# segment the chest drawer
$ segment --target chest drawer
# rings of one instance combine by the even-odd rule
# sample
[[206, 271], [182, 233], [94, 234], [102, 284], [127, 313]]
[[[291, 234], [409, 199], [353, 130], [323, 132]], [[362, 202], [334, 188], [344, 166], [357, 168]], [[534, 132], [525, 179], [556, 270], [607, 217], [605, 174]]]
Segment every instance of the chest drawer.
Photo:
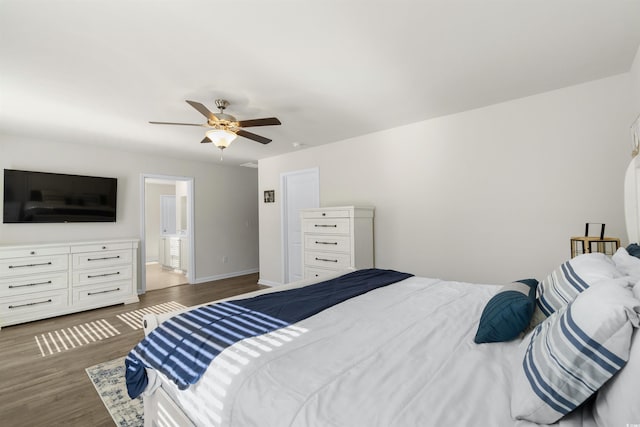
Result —
[[351, 264], [351, 258], [350, 254], [338, 253], [327, 253], [311, 251], [308, 251], [304, 253], [305, 259], [305, 265], [336, 269], [341, 269], [348, 268]]
[[331, 269], [326, 269], [310, 267], [304, 267], [304, 277], [308, 279], [309, 278], [335, 277], [336, 275], [335, 271]]
[[111, 267], [87, 270], [82, 270], [74, 271], [72, 275], [72, 283], [74, 287], [98, 283], [110, 282], [131, 279], [132, 275], [132, 269], [131, 265], [120, 265]]
[[106, 283], [95, 284], [86, 286], [74, 287], [73, 292], [73, 304], [90, 305], [103, 304], [111, 300], [120, 301], [128, 296], [133, 292], [132, 288], [133, 286], [131, 281], [125, 281], [117, 281]]
[[69, 247], [62, 246], [40, 247], [31, 247], [26, 246], [22, 247], [15, 247], [11, 249], [0, 250], [0, 258], [20, 258], [33, 257], [57, 255], [63, 255], [69, 253]]
[[8, 277], [48, 272], [53, 271], [63, 271], [68, 269], [68, 255], [51, 255], [49, 256], [37, 256], [18, 258], [0, 259], [0, 277]]
[[350, 236], [332, 235], [310, 235], [306, 234], [305, 237], [304, 247], [308, 250], [338, 252], [350, 252]]
[[98, 243], [73, 246], [71, 249], [71, 253], [92, 252], [108, 251], [117, 250], [132, 249], [132, 244], [129, 242], [106, 242], [104, 243]]
[[63, 309], [68, 306], [68, 291], [66, 289], [54, 291], [44, 292], [36, 294], [32, 294], [22, 295], [0, 299], [0, 313], [1, 323], [5, 324], [17, 321], [27, 321], [37, 319], [41, 317], [43, 313], [54, 313]]
[[350, 230], [350, 220], [347, 218], [337, 218], [333, 219], [305, 219], [302, 226], [303, 232], [308, 233], [335, 234], [349, 234]]
[[22, 276], [6, 279], [0, 279], [0, 297], [5, 297], [32, 293], [58, 289], [67, 289], [68, 275], [66, 272], [52, 272], [52, 273], [40, 275]]
[[130, 264], [132, 261], [132, 250], [125, 250], [105, 251], [99, 252], [77, 253], [72, 255], [73, 268], [83, 269], [86, 268], [93, 268], [109, 266], [121, 264]]
[[348, 210], [315, 210], [311, 211], [307, 211], [303, 212], [303, 218], [314, 218], [312, 219], [319, 218], [349, 218], [350, 214]]

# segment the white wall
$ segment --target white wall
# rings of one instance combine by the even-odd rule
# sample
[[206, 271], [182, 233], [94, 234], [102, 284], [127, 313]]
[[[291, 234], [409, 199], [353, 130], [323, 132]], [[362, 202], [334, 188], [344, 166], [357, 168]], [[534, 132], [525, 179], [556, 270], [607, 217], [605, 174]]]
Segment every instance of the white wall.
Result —
[[632, 84], [632, 107], [633, 115], [632, 120], [640, 115], [640, 47], [639, 47], [634, 60], [630, 73]]
[[[607, 235], [625, 237], [623, 205], [623, 176], [629, 156], [630, 77], [625, 74], [606, 79], [401, 127], [259, 161], [259, 191], [278, 188], [280, 173], [315, 167], [320, 169], [321, 206], [359, 204], [375, 206], [375, 266], [411, 272], [418, 275], [484, 283], [500, 283], [527, 277], [541, 278], [570, 256], [569, 237], [583, 234], [585, 221], [607, 223]], [[265, 283], [281, 283], [280, 197], [274, 204], [259, 203], [260, 227], [260, 280]]]
[[[119, 151], [87, 145], [56, 143], [49, 141], [35, 141], [0, 135], [0, 168], [18, 169], [114, 177], [118, 178], [117, 222], [93, 224], [0, 224], [0, 245], [140, 237], [140, 177], [141, 173], [194, 177], [195, 225], [195, 282], [257, 271], [258, 261], [257, 172], [253, 169], [174, 159], [142, 153]], [[228, 263], [221, 262], [223, 255], [228, 257]]]

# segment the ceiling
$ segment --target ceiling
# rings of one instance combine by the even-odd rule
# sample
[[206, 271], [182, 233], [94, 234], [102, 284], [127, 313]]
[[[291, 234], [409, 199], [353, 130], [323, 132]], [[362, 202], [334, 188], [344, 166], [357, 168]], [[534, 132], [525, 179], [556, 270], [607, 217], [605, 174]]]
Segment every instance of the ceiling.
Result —
[[232, 103], [226, 112], [242, 119], [277, 116], [283, 125], [248, 129], [274, 140], [267, 146], [239, 137], [225, 153], [223, 164], [234, 165], [432, 118], [627, 72], [640, 43], [640, 1], [623, 0], [413, 0], [269, 0], [0, 0], [0, 135], [106, 146], [220, 163], [219, 155], [213, 144], [200, 144], [205, 129], [197, 127], [150, 125], [148, 121], [204, 123], [205, 119], [184, 100], [200, 101], [215, 112], [214, 99], [223, 97]]

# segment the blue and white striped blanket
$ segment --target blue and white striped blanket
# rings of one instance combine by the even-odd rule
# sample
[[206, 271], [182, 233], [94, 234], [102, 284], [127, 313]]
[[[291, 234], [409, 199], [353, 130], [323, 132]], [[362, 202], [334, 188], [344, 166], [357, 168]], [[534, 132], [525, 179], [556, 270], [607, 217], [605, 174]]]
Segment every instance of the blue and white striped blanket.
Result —
[[161, 324], [139, 343], [129, 354], [125, 360], [127, 389], [131, 399], [139, 396], [147, 386], [148, 382], [145, 367], [158, 370], [175, 382], [179, 389], [185, 389], [198, 381], [214, 358], [226, 348], [239, 341], [274, 331], [300, 321], [343, 301], [370, 291], [405, 279], [414, 275], [391, 270], [365, 269], [344, 275], [334, 279], [300, 288], [265, 294], [250, 298], [207, 305], [175, 316]]

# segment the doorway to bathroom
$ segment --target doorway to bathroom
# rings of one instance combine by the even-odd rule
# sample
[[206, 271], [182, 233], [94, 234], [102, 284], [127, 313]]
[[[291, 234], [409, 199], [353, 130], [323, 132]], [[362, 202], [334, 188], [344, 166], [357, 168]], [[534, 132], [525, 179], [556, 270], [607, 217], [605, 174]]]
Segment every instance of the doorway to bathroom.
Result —
[[142, 195], [143, 200], [141, 212], [142, 236], [141, 253], [145, 266], [142, 277], [142, 292], [184, 284], [191, 283], [194, 276], [193, 223], [193, 178], [158, 175], [143, 175]]

